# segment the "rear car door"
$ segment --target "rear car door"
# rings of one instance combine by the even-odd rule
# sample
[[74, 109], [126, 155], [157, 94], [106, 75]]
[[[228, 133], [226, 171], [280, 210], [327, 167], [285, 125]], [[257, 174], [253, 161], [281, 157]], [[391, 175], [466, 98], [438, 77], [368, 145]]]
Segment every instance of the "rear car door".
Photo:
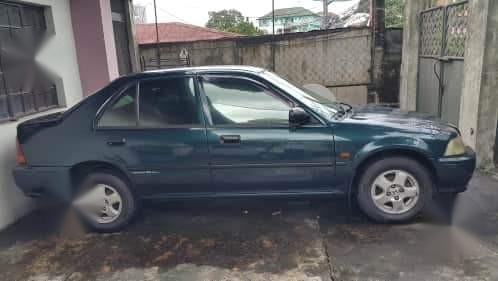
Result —
[[209, 188], [211, 181], [209, 170], [209, 160], [203, 115], [200, 106], [198, 93], [192, 76], [173, 76], [161, 78], [145, 79], [129, 86], [116, 98], [106, 108], [98, 122], [97, 133], [106, 140], [108, 157], [120, 162], [124, 162], [133, 180], [142, 196], [147, 197], [176, 196], [190, 196], [194, 193], [209, 193]]
[[294, 128], [289, 125], [289, 111], [295, 104], [268, 84], [253, 77], [235, 75], [204, 74], [199, 78], [207, 125], [207, 135], [210, 154], [213, 182], [219, 195], [232, 193], [273, 194], [330, 191], [334, 175], [333, 136], [331, 129], [313, 118], [310, 124]]

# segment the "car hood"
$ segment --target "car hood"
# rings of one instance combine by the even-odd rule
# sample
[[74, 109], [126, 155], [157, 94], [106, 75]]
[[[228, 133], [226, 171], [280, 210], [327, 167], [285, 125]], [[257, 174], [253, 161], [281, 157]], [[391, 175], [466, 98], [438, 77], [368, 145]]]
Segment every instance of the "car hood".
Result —
[[448, 133], [454, 133], [458, 132], [457, 127], [442, 120], [434, 116], [427, 114], [415, 112], [410, 112], [392, 108], [379, 106], [371, 106], [355, 107], [352, 114], [348, 118], [349, 121], [394, 128], [396, 129], [408, 131], [424, 132], [433, 134], [445, 132]]

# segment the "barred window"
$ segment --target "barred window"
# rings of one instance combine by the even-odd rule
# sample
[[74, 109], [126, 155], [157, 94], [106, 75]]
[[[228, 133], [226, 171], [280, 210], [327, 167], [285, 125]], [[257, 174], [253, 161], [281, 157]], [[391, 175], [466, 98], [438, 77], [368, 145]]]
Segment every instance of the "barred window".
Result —
[[58, 106], [58, 99], [55, 85], [44, 71], [35, 62], [36, 53], [41, 44], [46, 31], [46, 25], [44, 13], [44, 8], [29, 5], [0, 2], [0, 121], [13, 120], [23, 116], [53, 108]]

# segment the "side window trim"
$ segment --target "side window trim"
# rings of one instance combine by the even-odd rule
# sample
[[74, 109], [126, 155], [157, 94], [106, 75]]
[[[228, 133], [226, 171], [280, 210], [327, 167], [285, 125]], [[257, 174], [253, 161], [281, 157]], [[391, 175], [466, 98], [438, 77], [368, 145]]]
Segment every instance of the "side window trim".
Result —
[[[199, 88], [196, 79], [196, 75], [192, 74], [188, 74], [184, 75], [177, 74], [175, 75], [171, 75], [154, 77], [144, 78], [137, 81], [137, 94], [136, 92], [137, 100], [137, 124], [136, 129], [141, 130], [153, 130], [175, 128], [191, 128], [196, 129], [205, 128], [205, 121], [204, 116], [203, 105], [202, 101], [200, 97]], [[187, 79], [189, 78], [193, 79], [194, 91], [195, 98], [196, 104], [196, 108], [199, 120], [199, 124], [190, 124], [174, 125], [154, 126], [146, 127], [140, 125], [140, 85], [143, 82], [159, 80], [175, 79], [176, 78], [180, 78]]]
[[203, 82], [203, 78], [202, 75], [195, 75], [194, 80], [197, 96], [198, 94], [198, 99], [200, 107], [199, 111], [200, 110], [203, 116], [204, 128], [211, 127], [212, 125], [212, 118], [210, 113], [206, 96], [204, 90]]
[[206, 117], [206, 127], [213, 128], [266, 128], [264, 129], [273, 128], [289, 128], [289, 125], [270, 125], [266, 126], [260, 125], [233, 124], [227, 125], [216, 125], [213, 123], [211, 113], [209, 108], [207, 105], [207, 97], [206, 93], [204, 89], [204, 82], [209, 82], [209, 79], [223, 78], [228, 79], [235, 79], [248, 81], [269, 92], [274, 96], [278, 98], [287, 103], [291, 107], [295, 106], [295, 102], [287, 97], [288, 96], [283, 95], [278, 91], [276, 91], [267, 85], [257, 80], [247, 76], [243, 76], [230, 74], [212, 73], [202, 73], [198, 75], [199, 89], [203, 105], [202, 107], [204, 114]]
[[[138, 84], [135, 80], [126, 84], [121, 88], [109, 97], [101, 106], [98, 110], [93, 122], [93, 126], [94, 130], [119, 130], [132, 129], [137, 128], [138, 124], [138, 111], [136, 111], [138, 106]], [[99, 123], [102, 116], [110, 106], [114, 104], [114, 102], [120, 99], [124, 95], [127, 90], [131, 88], [131, 87], [135, 87], [135, 122], [135, 126], [100, 126]]]

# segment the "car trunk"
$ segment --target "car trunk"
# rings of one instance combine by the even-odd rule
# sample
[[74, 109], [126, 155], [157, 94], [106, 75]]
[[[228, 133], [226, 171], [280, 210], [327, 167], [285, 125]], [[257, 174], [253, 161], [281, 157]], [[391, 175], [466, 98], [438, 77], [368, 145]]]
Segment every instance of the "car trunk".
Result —
[[45, 128], [57, 125], [63, 118], [63, 112], [59, 112], [45, 115], [35, 118], [29, 120], [21, 123], [17, 127], [17, 135], [19, 143], [23, 143], [30, 137], [35, 134], [39, 131]]

